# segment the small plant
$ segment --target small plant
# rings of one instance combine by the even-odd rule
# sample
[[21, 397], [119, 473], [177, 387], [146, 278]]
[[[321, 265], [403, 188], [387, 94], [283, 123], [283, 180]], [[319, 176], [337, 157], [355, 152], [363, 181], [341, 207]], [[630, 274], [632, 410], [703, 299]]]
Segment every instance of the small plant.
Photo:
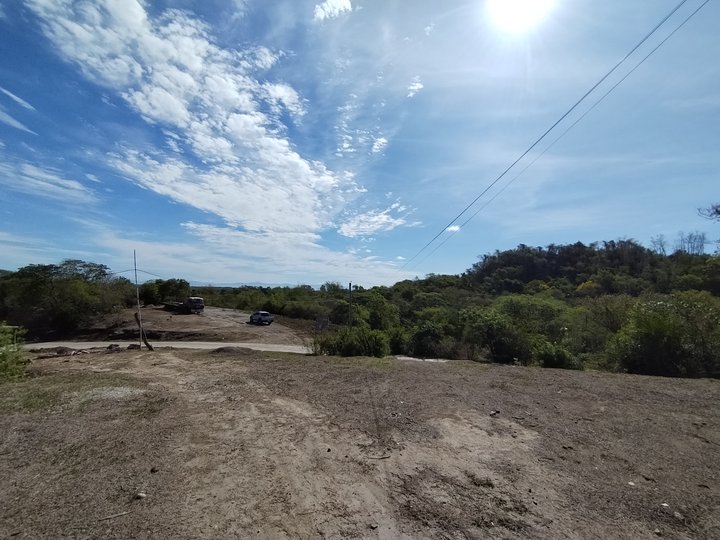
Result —
[[0, 382], [6, 382], [20, 379], [24, 376], [26, 361], [22, 349], [22, 341], [21, 337], [24, 331], [21, 327], [6, 326], [3, 322], [0, 326]]

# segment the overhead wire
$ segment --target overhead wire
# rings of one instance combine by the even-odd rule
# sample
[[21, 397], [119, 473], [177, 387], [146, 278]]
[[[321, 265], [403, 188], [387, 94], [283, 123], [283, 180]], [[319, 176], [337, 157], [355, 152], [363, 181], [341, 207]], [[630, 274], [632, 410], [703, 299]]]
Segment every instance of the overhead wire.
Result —
[[556, 138], [526, 166], [516, 175], [510, 180], [487, 201], [481, 206], [467, 219], [459, 225], [457, 230], [450, 231], [447, 237], [439, 244], [425, 257], [417, 264], [419, 265], [427, 260], [483, 210], [489, 205], [544, 155], [570, 131], [601, 103], [619, 86], [643, 64], [675, 34], [691, 20], [711, 0], [704, 0], [704, 2], [689, 15], [644, 57], [626, 74], [611, 87], [587, 110]]
[[[138, 272], [150, 275], [161, 279], [165, 279], [164, 277], [150, 272], [139, 269], [137, 269], [137, 273]], [[127, 269], [129, 270], [125, 270], [116, 272], [110, 272], [107, 274], [112, 275], [117, 275], [129, 272], [132, 272], [136, 270], [132, 269]]]
[[450, 227], [472, 207], [514, 167], [540, 143], [544, 140], [547, 135], [581, 105], [583, 101], [599, 87], [604, 82], [644, 44], [681, 8], [686, 4], [688, 0], [681, 0], [681, 2], [674, 8], [617, 63], [604, 75], [578, 100], [530, 146], [510, 165], [496, 178], [458, 214], [415, 254], [403, 264], [401, 268], [405, 268], [441, 236]]

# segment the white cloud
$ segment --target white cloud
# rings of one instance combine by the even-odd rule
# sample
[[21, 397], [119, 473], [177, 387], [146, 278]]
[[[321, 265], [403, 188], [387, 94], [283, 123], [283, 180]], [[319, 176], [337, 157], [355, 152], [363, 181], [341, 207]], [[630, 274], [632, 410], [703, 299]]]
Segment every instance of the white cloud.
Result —
[[304, 115], [305, 111], [298, 93], [291, 87], [285, 84], [264, 84], [264, 88], [268, 96], [271, 103], [275, 105], [277, 111], [281, 106], [294, 115], [300, 117]]
[[73, 204], [85, 204], [93, 202], [95, 198], [94, 193], [77, 181], [64, 178], [54, 169], [40, 167], [27, 163], [21, 162], [19, 163], [0, 163], [0, 183], [10, 189], [17, 192]]
[[230, 4], [232, 5], [233, 12], [231, 16], [231, 21], [236, 22], [244, 17], [247, 7], [247, 0], [231, 0]]
[[35, 111], [35, 108], [25, 100], [12, 93], [6, 89], [0, 86], [0, 91], [9, 97], [14, 101], [23, 107], [29, 110]]
[[452, 225], [448, 227], [447, 226], [446, 231], [453, 233], [458, 232], [461, 228], [460, 226], [456, 225]]
[[414, 97], [418, 92], [424, 88], [424, 86], [419, 76], [413, 78], [411, 84], [407, 87], [408, 92], [407, 97], [410, 98]]
[[68, 257], [68, 250], [56, 246], [43, 237], [33, 237], [20, 235], [4, 231], [0, 231], [0, 251], [3, 255], [2, 269], [7, 270], [12, 270], [15, 265], [20, 266], [14, 261], [31, 261], [35, 264], [51, 263], [55, 263], [59, 260]]
[[[111, 5], [54, 3], [41, 0], [30, 0], [30, 4], [43, 21], [43, 29], [65, 58], [78, 65], [87, 77], [116, 91], [149, 122], [161, 124], [165, 133], [174, 133], [166, 142], [174, 152], [166, 155], [152, 149], [123, 148], [110, 157], [110, 163], [128, 179], [148, 189], [182, 203], [218, 215], [230, 225], [252, 231], [317, 232], [329, 226], [347, 201], [361, 192], [350, 174], [332, 172], [322, 163], [304, 159], [285, 136], [280, 116], [284, 110], [298, 118], [304, 114], [302, 99], [294, 88], [281, 82], [259, 82], [255, 72], [270, 68], [282, 56], [260, 46], [238, 51], [223, 49], [216, 45], [205, 25], [183, 12], [170, 10], [155, 19], [148, 17], [140, 2], [128, 0], [120, 10]], [[181, 148], [192, 152], [178, 153]]]
[[405, 216], [393, 216], [392, 212], [403, 212], [408, 209], [398, 203], [395, 203], [384, 210], [373, 210], [356, 215], [349, 219], [338, 228], [338, 231], [341, 235], [352, 238], [357, 238], [370, 236], [377, 233], [390, 231], [401, 226], [414, 226], [420, 224], [416, 222], [412, 223], [408, 223]]
[[31, 130], [22, 123], [14, 118], [3, 110], [0, 106], [0, 122], [4, 123], [10, 126], [15, 128], [32, 134], [36, 135], [38, 134]]
[[274, 273], [286, 276], [309, 276], [312, 281], [318, 283], [341, 276], [352, 281], [368, 283], [371, 279], [373, 284], [396, 282], [402, 275], [392, 263], [383, 263], [374, 257], [360, 256], [350, 253], [337, 253], [318, 244], [319, 237], [313, 234], [301, 233], [270, 233], [259, 235], [253, 235], [230, 229], [192, 223], [186, 223], [185, 228], [213, 250], [219, 253], [236, 253], [241, 255], [240, 259], [249, 271], [257, 272], [256, 279], [263, 280], [263, 272], [257, 270], [269, 267]]
[[[278, 275], [313, 276], [325, 280], [352, 273], [354, 280], [370, 279], [385, 283], [400, 279], [395, 263], [334, 251], [321, 245], [321, 233], [334, 225], [349, 203], [365, 191], [349, 172], [333, 171], [322, 162], [304, 158], [287, 137], [286, 112], [296, 121], [306, 114], [306, 103], [296, 89], [283, 81], [264, 81], [260, 75], [278, 62], [284, 55], [259, 46], [236, 51], [219, 47], [206, 26], [183, 11], [169, 10], [154, 18], [146, 14], [140, 2], [128, 0], [126, 12], [104, 3], [59, 3], [42, 0], [28, 0], [41, 21], [44, 32], [65, 59], [78, 66], [87, 78], [121, 97], [149, 123], [157, 124], [165, 135], [163, 148], [120, 146], [108, 159], [108, 164], [133, 183], [172, 200], [220, 217], [225, 225], [186, 223], [183, 227], [192, 240], [189, 244], [147, 245], [166, 269], [189, 254], [203, 261], [186, 269], [185, 275], [217, 281], [263, 280], [262, 265], [271, 268], [274, 281]], [[341, 234], [354, 238], [409, 225], [399, 213], [406, 209], [397, 206], [357, 216], [340, 226]], [[341, 147], [348, 153], [357, 147], [379, 151], [388, 141], [368, 131], [352, 130], [347, 123]], [[318, 4], [321, 19], [333, 17], [352, 9], [350, 1]], [[105, 242], [126, 248], [126, 241], [106, 232]], [[226, 279], [218, 268], [232, 269], [233, 279]], [[213, 271], [208, 270], [206, 260], [212, 260]]]
[[92, 236], [108, 256], [105, 263], [115, 267], [128, 267], [128, 253], [137, 250], [139, 264], [147, 270], [164, 276], [171, 268], [173, 276], [183, 276], [190, 280], [208, 283], [244, 283], [253, 282], [278, 283], [278, 277], [285, 283], [306, 283], [317, 285], [327, 281], [341, 279], [368, 286], [394, 283], [399, 280], [411, 278], [412, 274], [400, 270], [395, 262], [384, 262], [365, 256], [364, 252], [335, 252], [319, 244], [319, 236], [311, 233], [275, 233], [251, 234], [227, 227], [220, 227], [190, 222], [182, 224], [191, 239], [180, 242], [165, 241], [161, 242], [149, 241], [145, 238], [120, 235], [104, 224], [87, 221], [83, 225], [92, 232]]
[[433, 32], [435, 28], [435, 24], [433, 23], [430, 24], [424, 28], [424, 33], [425, 31], [426, 36], [430, 36]]
[[372, 153], [378, 153], [383, 151], [387, 145], [388, 144], [388, 140], [384, 137], [380, 137], [376, 139], [375, 140], [372, 147]]
[[101, 183], [101, 180], [97, 178], [97, 176], [87, 173], [89, 174], [85, 174], [85, 177], [89, 180], [96, 183]]
[[320, 4], [317, 4], [314, 9], [314, 21], [322, 21], [328, 19], [335, 18], [346, 12], [350, 12], [352, 9], [351, 0], [326, 0]]

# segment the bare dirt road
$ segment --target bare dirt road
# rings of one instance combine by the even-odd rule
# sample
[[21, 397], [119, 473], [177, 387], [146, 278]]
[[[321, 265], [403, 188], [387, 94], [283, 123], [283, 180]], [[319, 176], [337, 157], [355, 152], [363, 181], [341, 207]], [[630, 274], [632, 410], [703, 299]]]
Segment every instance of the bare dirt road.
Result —
[[[243, 342], [294, 345], [303, 346], [303, 333], [296, 328], [291, 328], [284, 324], [281, 316], [272, 325], [254, 325], [248, 324], [250, 313], [236, 310], [212, 307], [206, 307], [203, 313], [198, 315], [179, 314], [167, 311], [159, 306], [149, 306], [142, 309], [141, 313], [144, 329], [151, 343], [167, 341]], [[134, 318], [135, 309], [125, 309], [118, 313], [105, 316], [72, 341], [132, 341], [138, 339], [138, 328]], [[310, 327], [311, 323], [307, 321], [306, 326]]]
[[717, 381], [669, 379], [481, 365], [467, 362], [421, 363], [394, 360], [322, 358], [222, 348], [216, 352], [179, 350], [100, 352], [34, 360], [31, 380], [3, 385], [0, 394], [0, 538], [332, 538], [555, 539], [720, 538], [720, 388]]
[[[158, 341], [152, 344], [154, 349], [161, 348], [179, 348], [188, 349], [211, 350], [221, 347], [230, 348], [243, 348], [260, 351], [305, 354], [310, 351], [306, 345], [295, 345], [268, 343], [240, 342], [231, 342], [177, 341]], [[133, 345], [140, 345], [137, 341], [130, 342], [124, 341], [61, 341], [57, 342], [46, 342], [26, 344], [25, 349], [33, 352], [37, 352], [49, 349], [72, 349], [76, 350], [99, 349], [106, 349], [115, 345], [124, 348]]]

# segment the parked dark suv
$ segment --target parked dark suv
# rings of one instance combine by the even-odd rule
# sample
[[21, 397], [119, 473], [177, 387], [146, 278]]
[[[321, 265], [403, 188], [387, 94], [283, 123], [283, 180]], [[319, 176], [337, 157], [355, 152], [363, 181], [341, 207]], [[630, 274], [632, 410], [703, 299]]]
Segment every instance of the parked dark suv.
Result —
[[250, 317], [250, 324], [266, 324], [268, 325], [272, 323], [274, 319], [272, 314], [266, 311], [255, 311]]

